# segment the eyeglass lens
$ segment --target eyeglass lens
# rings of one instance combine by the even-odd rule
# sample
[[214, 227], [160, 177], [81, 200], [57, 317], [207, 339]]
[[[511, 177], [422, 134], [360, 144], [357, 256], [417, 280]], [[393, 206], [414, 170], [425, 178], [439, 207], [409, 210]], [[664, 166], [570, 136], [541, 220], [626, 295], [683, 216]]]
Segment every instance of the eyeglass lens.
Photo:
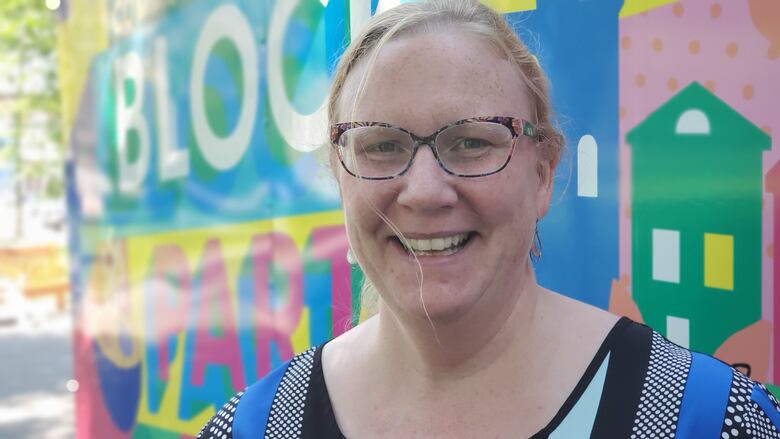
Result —
[[[441, 131], [433, 141], [441, 165], [451, 173], [467, 176], [488, 174], [496, 171], [505, 165], [511, 153], [512, 141], [512, 133], [506, 126], [491, 122], [472, 122], [452, 126]], [[391, 177], [399, 174], [407, 168], [413, 158], [415, 147], [415, 141], [410, 134], [397, 128], [378, 126], [354, 127], [344, 132], [339, 140], [342, 151], [342, 158], [347, 169], [358, 176], [373, 178]]]

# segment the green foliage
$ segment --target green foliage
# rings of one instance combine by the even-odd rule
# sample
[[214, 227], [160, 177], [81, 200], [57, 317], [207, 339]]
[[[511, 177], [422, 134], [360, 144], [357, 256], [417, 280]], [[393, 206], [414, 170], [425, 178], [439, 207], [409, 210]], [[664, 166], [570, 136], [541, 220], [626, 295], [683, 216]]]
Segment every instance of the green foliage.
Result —
[[44, 1], [18, 0], [3, 0], [0, 4], [0, 15], [3, 19], [0, 23], [0, 54], [7, 54], [25, 50], [30, 57], [35, 55], [44, 57], [52, 54], [56, 41], [56, 30], [54, 13], [45, 8]]
[[[46, 117], [46, 135], [59, 149], [58, 157], [63, 157], [63, 136], [56, 56], [57, 38], [56, 13], [46, 9], [44, 0], [1, 0], [0, 6], [0, 72], [11, 85], [9, 89], [0, 89], [0, 116], [10, 119], [12, 124], [4, 153], [0, 160], [10, 162], [16, 173], [16, 188], [17, 208], [22, 202], [21, 181], [45, 181], [45, 189], [41, 191], [40, 196], [61, 196], [63, 189], [62, 161], [42, 163], [36, 160], [27, 160], [21, 152], [21, 141], [26, 136], [31, 116], [42, 114]], [[21, 216], [17, 220], [17, 235], [21, 235]]]

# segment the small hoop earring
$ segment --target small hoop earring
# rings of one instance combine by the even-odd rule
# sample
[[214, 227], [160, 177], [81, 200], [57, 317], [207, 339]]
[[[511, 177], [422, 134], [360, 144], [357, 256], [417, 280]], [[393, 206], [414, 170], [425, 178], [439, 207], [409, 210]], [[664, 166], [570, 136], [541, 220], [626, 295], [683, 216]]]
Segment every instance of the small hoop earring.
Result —
[[351, 246], [346, 253], [346, 258], [347, 262], [351, 265], [356, 265], [357, 263], [357, 261], [353, 252], [352, 251]]
[[538, 230], [538, 219], [536, 224], [532, 246], [530, 252], [530, 256], [533, 262], [538, 262], [542, 255], [542, 245]]

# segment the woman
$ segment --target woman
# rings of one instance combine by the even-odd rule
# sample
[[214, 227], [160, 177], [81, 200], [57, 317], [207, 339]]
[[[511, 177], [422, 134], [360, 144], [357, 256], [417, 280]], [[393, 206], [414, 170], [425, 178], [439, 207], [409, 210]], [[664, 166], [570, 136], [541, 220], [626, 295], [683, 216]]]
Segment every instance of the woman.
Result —
[[553, 437], [659, 438], [668, 437], [779, 437], [777, 402], [761, 387], [717, 360], [676, 347], [648, 328], [562, 296], [536, 285], [530, 256], [537, 255], [536, 225], [549, 209], [553, 174], [564, 139], [552, 124], [546, 80], [538, 64], [500, 16], [475, 1], [434, 1], [401, 6], [374, 18], [342, 58], [336, 73], [330, 103], [332, 168], [341, 193], [352, 258], [358, 262], [378, 295], [377, 314], [326, 345], [308, 350], [231, 400], [201, 432], [201, 437], [500, 438]]

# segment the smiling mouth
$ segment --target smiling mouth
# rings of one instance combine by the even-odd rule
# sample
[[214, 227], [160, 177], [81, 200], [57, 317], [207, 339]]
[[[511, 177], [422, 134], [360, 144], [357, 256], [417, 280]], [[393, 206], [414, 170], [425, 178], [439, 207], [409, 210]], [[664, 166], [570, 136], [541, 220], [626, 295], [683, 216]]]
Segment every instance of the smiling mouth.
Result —
[[430, 239], [411, 239], [407, 238], [405, 243], [401, 241], [397, 236], [393, 238], [405, 249], [408, 254], [413, 254], [417, 256], [447, 256], [459, 252], [469, 242], [474, 233], [472, 232], [467, 232], [448, 236]]

